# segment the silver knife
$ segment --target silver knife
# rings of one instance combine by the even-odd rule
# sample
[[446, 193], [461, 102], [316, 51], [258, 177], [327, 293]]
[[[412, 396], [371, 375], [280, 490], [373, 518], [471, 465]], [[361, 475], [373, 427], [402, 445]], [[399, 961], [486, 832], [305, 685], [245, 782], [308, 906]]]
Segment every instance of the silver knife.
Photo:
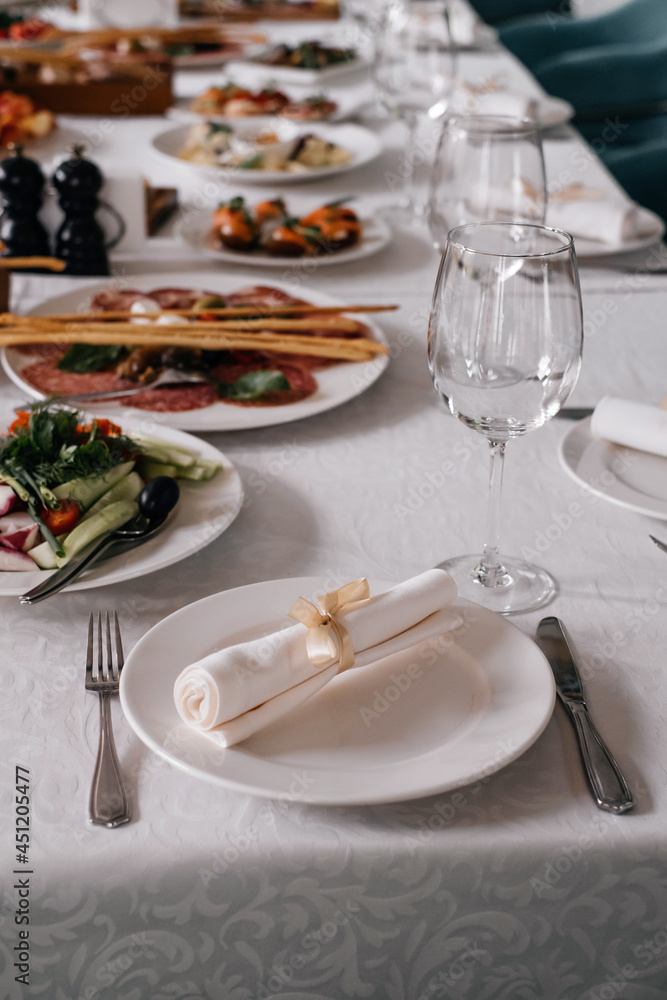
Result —
[[587, 779], [598, 807], [603, 810], [615, 814], [621, 814], [633, 808], [634, 804], [632, 794], [618, 765], [592, 722], [585, 700], [582, 683], [560, 622], [556, 617], [546, 617], [540, 622], [537, 629], [536, 641], [548, 660], [554, 674], [558, 696], [562, 704], [567, 711], [574, 726]]

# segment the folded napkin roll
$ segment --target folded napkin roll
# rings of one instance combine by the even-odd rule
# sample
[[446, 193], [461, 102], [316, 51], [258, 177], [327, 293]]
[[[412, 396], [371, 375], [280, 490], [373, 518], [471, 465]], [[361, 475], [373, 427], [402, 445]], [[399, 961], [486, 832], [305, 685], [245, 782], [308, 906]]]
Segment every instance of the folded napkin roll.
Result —
[[[301, 622], [311, 618], [310, 628], [300, 623], [269, 635], [217, 651], [185, 668], [175, 682], [174, 697], [177, 710], [184, 721], [225, 748], [241, 741], [302, 703], [331, 681], [342, 668], [362, 667], [460, 625], [462, 617], [450, 607], [457, 595], [456, 585], [445, 571], [432, 569], [398, 585], [387, 592], [359, 600], [359, 594], [368, 594], [366, 581], [357, 581], [319, 599], [321, 613], [301, 597], [291, 609]], [[328, 631], [333, 617], [333, 630]]]
[[621, 204], [603, 198], [590, 200], [582, 196], [575, 200], [549, 200], [547, 212], [547, 225], [564, 230], [575, 237], [585, 238], [616, 246], [620, 246], [634, 240], [650, 236], [656, 232], [656, 220], [652, 213], [632, 203]]
[[591, 418], [591, 433], [594, 438], [601, 438], [635, 449], [667, 457], [667, 411], [658, 407], [605, 395], [598, 403]]
[[466, 114], [500, 116], [535, 119], [538, 111], [538, 99], [515, 91], [495, 89], [484, 92], [466, 91], [465, 90], [455, 98], [457, 107], [460, 106]]

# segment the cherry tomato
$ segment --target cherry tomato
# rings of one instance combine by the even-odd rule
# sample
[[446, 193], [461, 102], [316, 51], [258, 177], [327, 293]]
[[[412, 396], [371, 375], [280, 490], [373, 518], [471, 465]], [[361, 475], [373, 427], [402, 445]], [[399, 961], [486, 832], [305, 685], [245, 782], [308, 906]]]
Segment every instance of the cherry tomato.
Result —
[[55, 509], [45, 508], [41, 511], [40, 516], [45, 525], [54, 535], [58, 535], [66, 533], [72, 530], [77, 524], [80, 518], [80, 513], [79, 506], [76, 500], [70, 499], [65, 499], [60, 502], [59, 508]]

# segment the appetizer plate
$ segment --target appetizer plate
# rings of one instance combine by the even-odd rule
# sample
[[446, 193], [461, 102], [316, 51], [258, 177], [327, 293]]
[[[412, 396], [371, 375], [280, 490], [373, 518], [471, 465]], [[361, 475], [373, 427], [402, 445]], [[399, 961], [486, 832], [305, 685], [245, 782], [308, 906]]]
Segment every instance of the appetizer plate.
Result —
[[[353, 155], [349, 163], [317, 168], [306, 168], [297, 172], [274, 170], [252, 170], [228, 165], [212, 166], [181, 159], [179, 155], [186, 143], [191, 125], [181, 125], [163, 131], [152, 139], [151, 150], [159, 158], [172, 166], [176, 165], [203, 175], [214, 175], [217, 179], [224, 178], [231, 184], [286, 184], [326, 178], [350, 171], [367, 164], [377, 158], [382, 150], [382, 143], [378, 136], [366, 128], [354, 124], [297, 123], [276, 117], [272, 119], [270, 128], [285, 142], [299, 135], [313, 134], [326, 141], [334, 143], [348, 150]], [[240, 137], [250, 140], [259, 133], [266, 130], [262, 123], [251, 119], [239, 121], [234, 128]]]
[[243, 266], [279, 268], [284, 271], [302, 265], [305, 261], [310, 272], [324, 266], [354, 262], [377, 253], [386, 247], [391, 239], [391, 231], [385, 222], [378, 218], [362, 218], [363, 234], [361, 241], [357, 244], [331, 253], [314, 256], [289, 257], [272, 255], [262, 249], [250, 252], [235, 251], [226, 247], [215, 249], [208, 244], [212, 213], [212, 209], [187, 212], [186, 216], [176, 229], [177, 234], [193, 251], [222, 264], [238, 264]]
[[[552, 673], [544, 656], [532, 640], [505, 619], [467, 601], [456, 602], [465, 622], [453, 632], [443, 635], [439, 649], [422, 645], [339, 676], [306, 703], [236, 747], [223, 749], [181, 721], [173, 701], [173, 684], [183, 668], [215, 649], [270, 633], [290, 622], [285, 615], [295, 598], [323, 592], [321, 577], [264, 582], [216, 594], [176, 611], [149, 631], [132, 650], [123, 671], [120, 693], [123, 710], [131, 727], [151, 749], [189, 775], [240, 792], [321, 804], [369, 804], [407, 800], [450, 790], [484, 778], [518, 758], [540, 736], [552, 715], [555, 693]], [[371, 581], [371, 593], [380, 593], [394, 584]], [[295, 792], [295, 774], [303, 778]], [[395, 695], [398, 676], [401, 696]]]
[[625, 508], [641, 514], [667, 520], [667, 458], [614, 444], [606, 440], [594, 438], [590, 431], [591, 417], [574, 425], [561, 442], [559, 449], [559, 457], [567, 473], [586, 490]]
[[[338, 406], [359, 395], [378, 379], [388, 364], [388, 356], [380, 356], [372, 361], [361, 363], [344, 363], [316, 372], [318, 389], [314, 394], [299, 402], [277, 406], [238, 406], [222, 403], [201, 409], [176, 413], [161, 413], [153, 417], [163, 426], [199, 433], [219, 431], [235, 431], [276, 425], [316, 415]], [[133, 275], [126, 280], [131, 287], [145, 292], [162, 287], [204, 288], [213, 293], [223, 295], [249, 284], [241, 276], [187, 273]], [[105, 282], [53, 297], [32, 311], [32, 315], [46, 315], [85, 309], [93, 296], [110, 284]], [[8, 377], [32, 399], [44, 397], [21, 377], [21, 369], [34, 360], [11, 348], [3, 349], [0, 359]], [[271, 279], [266, 283], [318, 305], [340, 305], [340, 300], [309, 288], [307, 283], [297, 286]], [[131, 417], [138, 419], [142, 413], [150, 420], [151, 413], [106, 401], [97, 408], [88, 403], [87, 409], [96, 414], [108, 414], [121, 423]], [[381, 328], [364, 314], [360, 317], [378, 341], [387, 343]], [[311, 273], [307, 269], [304, 279]]]
[[333, 65], [317, 70], [300, 69], [296, 67], [264, 64], [261, 60], [262, 53], [257, 53], [250, 59], [230, 60], [225, 68], [232, 74], [236, 72], [245, 73], [252, 71], [253, 79], [260, 82], [267, 80], [280, 84], [287, 84], [322, 87], [368, 68], [368, 62], [359, 57], [345, 63]]
[[[223, 462], [221, 471], [210, 481], [193, 483], [179, 480], [181, 495], [175, 511], [160, 534], [129, 552], [99, 561], [63, 592], [87, 589], [123, 582], [167, 567], [202, 549], [227, 529], [240, 511], [243, 499], [243, 490], [240, 476], [229, 459], [211, 444], [185, 433], [162, 426], [147, 413], [142, 417], [122, 417], [122, 428], [131, 435], [133, 428], [147, 436], [187, 449], [204, 458]], [[22, 595], [48, 578], [52, 572], [36, 570], [33, 572], [0, 572], [0, 596]]]

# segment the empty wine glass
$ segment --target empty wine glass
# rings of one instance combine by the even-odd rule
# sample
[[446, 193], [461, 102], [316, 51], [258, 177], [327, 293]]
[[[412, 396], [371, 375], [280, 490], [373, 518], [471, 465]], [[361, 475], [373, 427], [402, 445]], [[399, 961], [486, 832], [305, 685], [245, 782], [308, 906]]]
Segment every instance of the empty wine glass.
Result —
[[428, 224], [433, 243], [439, 250], [443, 250], [449, 229], [468, 223], [491, 221], [543, 223], [547, 200], [545, 169], [540, 130], [533, 120], [499, 115], [453, 115], [444, 122], [431, 172], [428, 203]]
[[417, 149], [417, 133], [421, 122], [437, 121], [445, 112], [453, 90], [457, 59], [450, 39], [447, 3], [443, 0], [398, 0], [388, 10], [378, 38], [372, 73], [378, 97], [388, 111], [407, 125], [408, 135], [405, 151], [401, 157], [397, 187], [399, 191], [398, 203], [394, 208], [394, 216], [401, 221], [413, 221], [422, 217], [423, 211], [415, 206], [414, 191], [414, 168], [416, 157], [426, 157], [426, 149]]
[[435, 287], [429, 324], [428, 359], [433, 382], [454, 416], [489, 440], [491, 462], [489, 508], [486, 542], [481, 555], [467, 555], [450, 559], [440, 565], [456, 579], [461, 596], [503, 614], [540, 608], [555, 592], [556, 584], [549, 574], [535, 565], [499, 555], [500, 503], [504, 454], [507, 441], [541, 426], [558, 412], [577, 381], [581, 360], [583, 320], [577, 263], [571, 235], [556, 229], [513, 223], [484, 223], [457, 227], [448, 234]]

